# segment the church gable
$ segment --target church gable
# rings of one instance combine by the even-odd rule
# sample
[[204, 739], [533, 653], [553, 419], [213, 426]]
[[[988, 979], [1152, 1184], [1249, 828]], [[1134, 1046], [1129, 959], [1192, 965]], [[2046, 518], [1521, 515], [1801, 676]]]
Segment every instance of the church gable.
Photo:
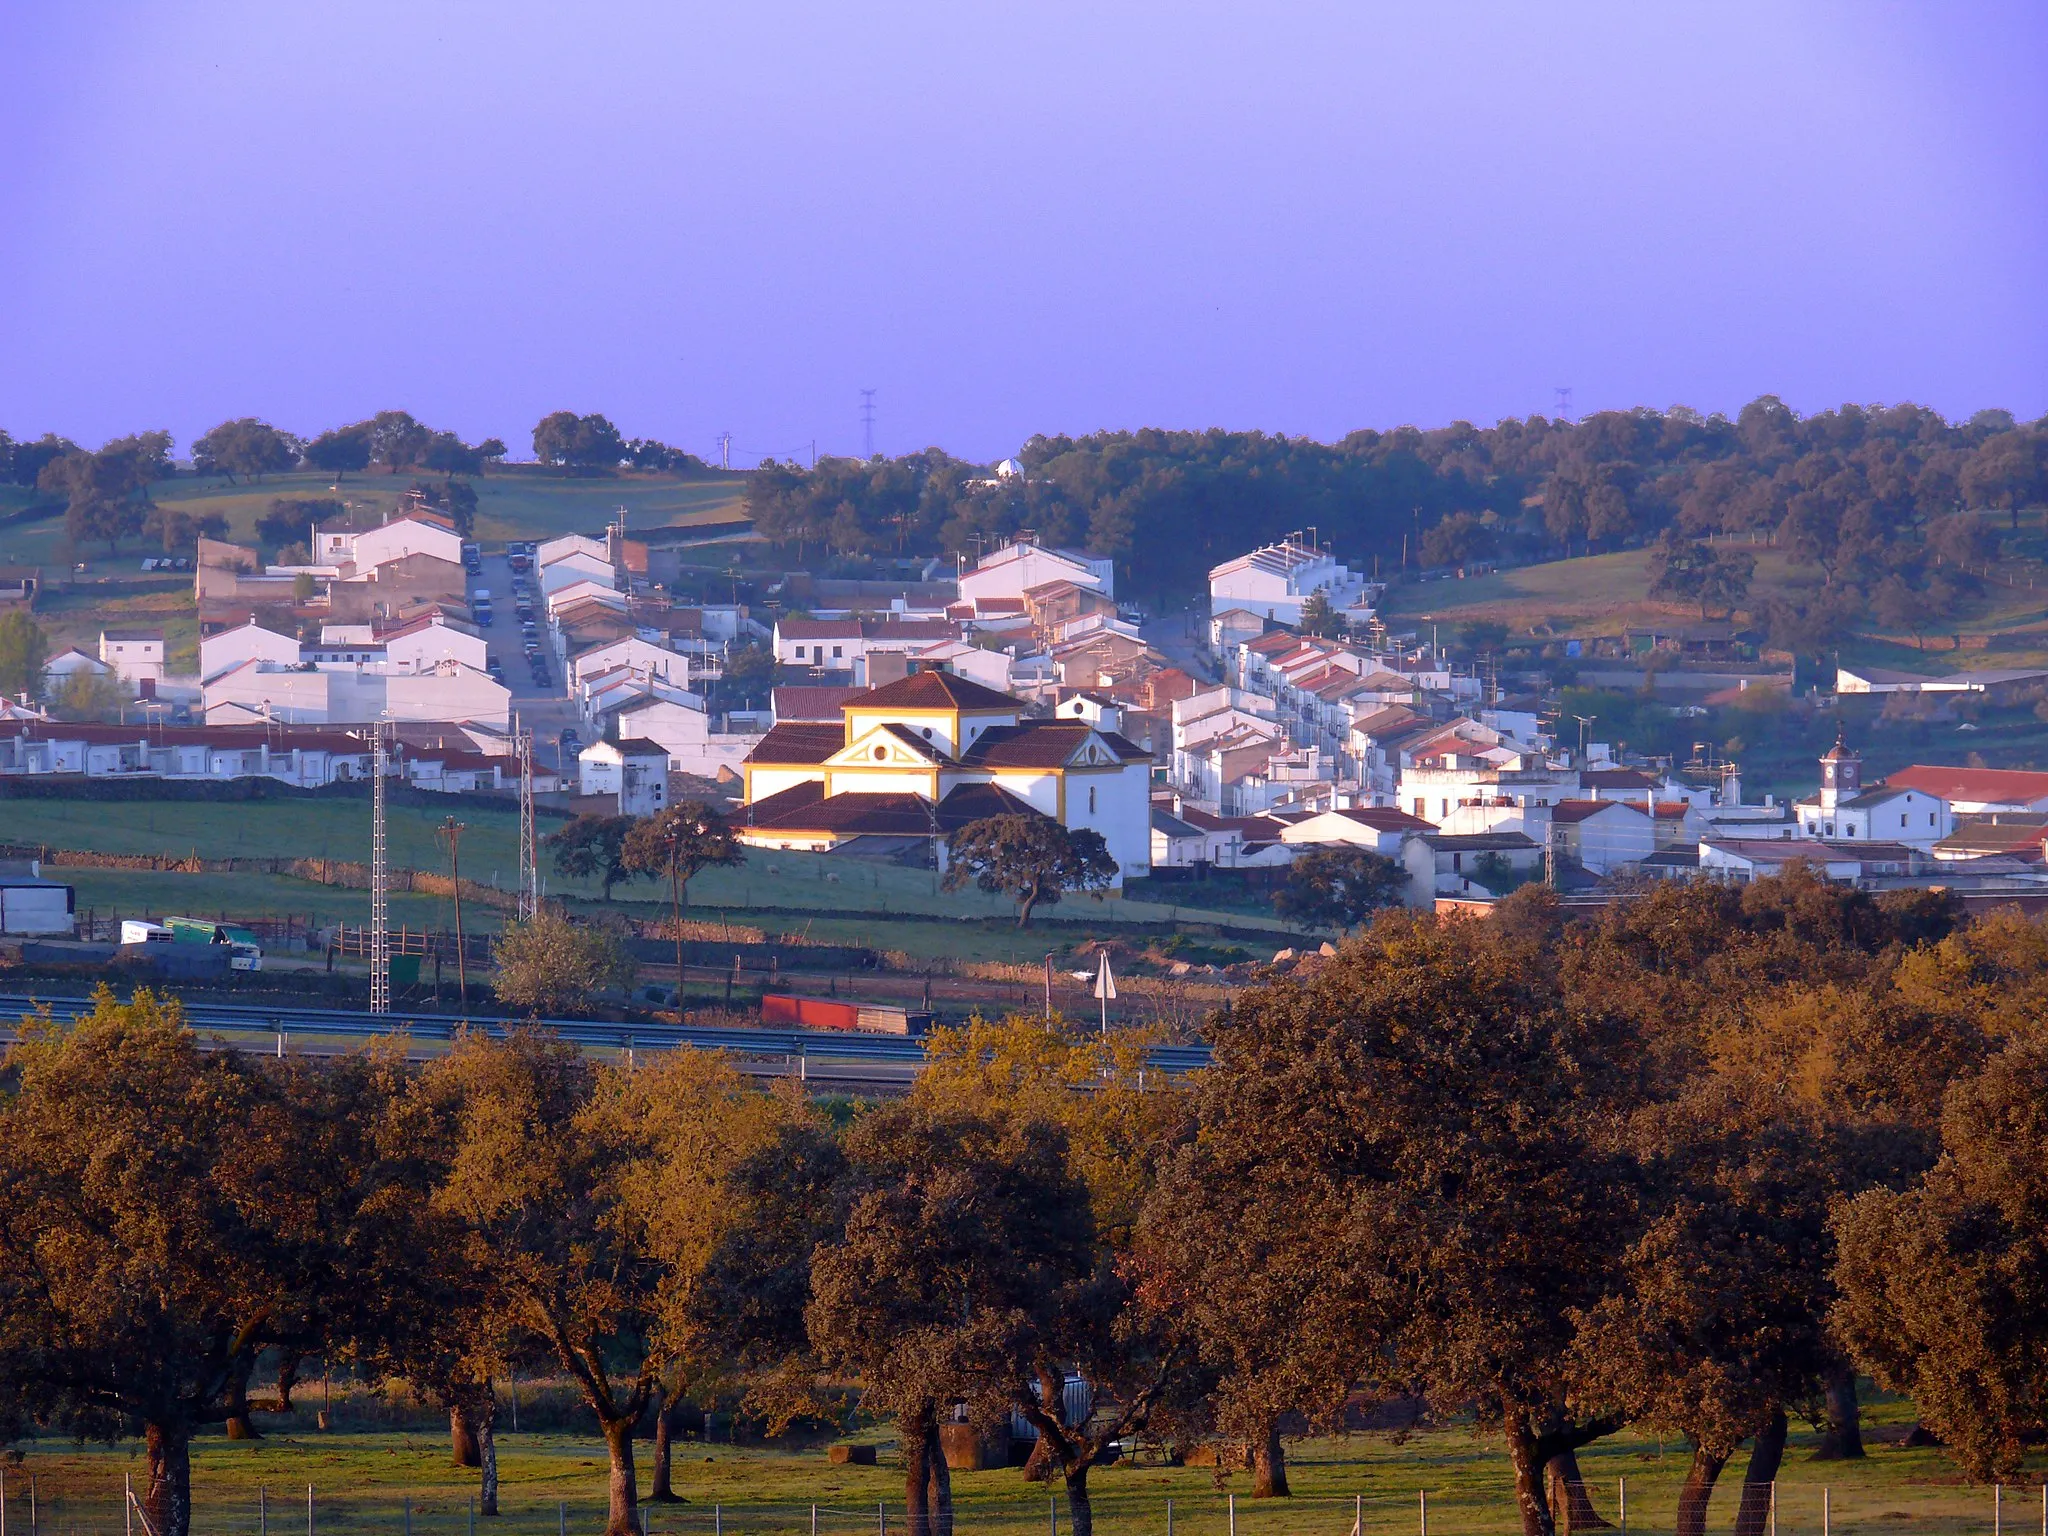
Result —
[[923, 740], [915, 729], [895, 723], [884, 723], [867, 730], [827, 760], [827, 766], [835, 769], [930, 768], [945, 760], [943, 754], [933, 743]]

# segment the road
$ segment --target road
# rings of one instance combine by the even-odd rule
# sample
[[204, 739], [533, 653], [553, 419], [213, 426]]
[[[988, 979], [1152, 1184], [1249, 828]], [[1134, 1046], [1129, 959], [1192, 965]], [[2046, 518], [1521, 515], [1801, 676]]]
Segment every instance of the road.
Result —
[[[551, 686], [544, 688], [534, 682], [522, 645], [522, 636], [514, 604], [512, 572], [503, 548], [481, 553], [482, 576], [471, 581], [471, 590], [480, 587], [490, 592], [495, 621], [482, 631], [490, 654], [501, 662], [511, 695], [511, 707], [525, 724], [535, 730], [536, 760], [540, 766], [562, 769], [566, 766], [559, 750], [559, 734], [565, 726], [583, 727], [578, 710], [567, 694], [565, 670], [550, 646], [548, 658]], [[542, 609], [535, 589], [535, 608], [537, 624]]]
[[[542, 1025], [589, 1052], [629, 1058], [638, 1052], [689, 1047], [729, 1050], [742, 1071], [763, 1078], [797, 1077], [819, 1091], [904, 1092], [924, 1063], [924, 1045], [913, 1037], [822, 1030], [547, 1020]], [[524, 1022], [500, 1017], [465, 1017], [410, 1011], [381, 1017], [348, 1010], [252, 1006], [181, 997], [188, 1023], [222, 1042], [280, 1054], [332, 1055], [366, 1039], [405, 1036], [415, 1057], [430, 1057], [464, 1028], [499, 1034]], [[35, 996], [0, 993], [0, 1019], [17, 1019], [46, 1005], [59, 1020], [91, 1013], [92, 999], [76, 995]], [[1170, 1077], [1206, 1067], [1210, 1052], [1202, 1046], [1159, 1046], [1149, 1054], [1153, 1066]]]
[[1206, 604], [1202, 606], [1147, 620], [1140, 626], [1140, 637], [1164, 655], [1170, 664], [1185, 671], [1199, 683], [1213, 683], [1218, 675], [1204, 653], [1198, 655], [1196, 648], [1201, 636], [1199, 627], [1205, 620]]

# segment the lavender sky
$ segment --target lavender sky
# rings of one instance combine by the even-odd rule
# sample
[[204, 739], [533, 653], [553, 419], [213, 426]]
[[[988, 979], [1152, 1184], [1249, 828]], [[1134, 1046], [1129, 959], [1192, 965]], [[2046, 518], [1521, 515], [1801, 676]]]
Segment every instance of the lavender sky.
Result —
[[2048, 403], [2048, 6], [2032, 2], [1608, 4], [975, 3], [321, 4], [0, 1], [0, 427], [85, 440], [165, 425], [184, 443], [224, 417], [255, 413], [306, 434], [392, 406], [526, 455], [533, 421], [566, 406], [709, 455], [730, 429], [735, 461], [860, 449], [859, 388], [878, 390], [877, 448], [1001, 456], [1036, 431], [1215, 425], [1311, 434], [1551, 411], [1564, 384], [1577, 412], [1647, 403], [1729, 410], [1769, 390], [1801, 409], [1914, 398], [1957, 416], [1994, 404], [2037, 417]]

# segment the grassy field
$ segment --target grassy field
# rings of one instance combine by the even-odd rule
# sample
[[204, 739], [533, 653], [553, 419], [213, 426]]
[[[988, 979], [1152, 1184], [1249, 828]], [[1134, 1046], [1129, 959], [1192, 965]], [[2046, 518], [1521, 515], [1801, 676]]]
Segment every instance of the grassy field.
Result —
[[[701, 525], [707, 529], [740, 520], [743, 483], [736, 479], [687, 480], [667, 475], [627, 475], [610, 478], [575, 478], [515, 470], [472, 479], [479, 496], [477, 536], [487, 542], [601, 531], [619, 506], [627, 509], [629, 529]], [[217, 512], [227, 518], [232, 540], [254, 541], [254, 525], [275, 498], [335, 498], [374, 513], [394, 508], [416, 477], [375, 472], [334, 480], [326, 474], [297, 472], [252, 483], [229, 484], [218, 478], [180, 478], [151, 487], [156, 502], [201, 516]], [[0, 562], [41, 565], [54, 577], [68, 561], [62, 516], [0, 529]], [[94, 576], [140, 577], [140, 559], [157, 551], [138, 539], [125, 543], [119, 556], [109, 557], [103, 545], [77, 552]], [[0, 505], [0, 514], [27, 505], [32, 498], [16, 489]]]
[[[248, 874], [227, 875], [53, 867], [45, 872], [74, 888], [78, 913], [106, 917], [190, 915], [235, 921], [292, 916], [311, 919], [316, 925], [369, 923], [368, 892], [280, 876]], [[391, 894], [389, 905], [391, 923], [415, 929], [453, 930], [452, 904], [447, 898], [401, 891]], [[471, 933], [495, 932], [502, 924], [503, 914], [476, 903], [464, 903], [464, 928]]]
[[[1246, 1476], [1141, 1462], [1102, 1469], [1090, 1479], [1099, 1529], [1161, 1536], [1345, 1536], [1362, 1514], [1363, 1536], [1409, 1536], [1421, 1529], [1424, 1494], [1430, 1531], [1507, 1536], [1518, 1529], [1507, 1462], [1495, 1438], [1449, 1427], [1405, 1436], [1365, 1435], [1297, 1442], [1290, 1447], [1291, 1499], [1253, 1501]], [[258, 1533], [258, 1488], [262, 1488], [272, 1531], [301, 1530], [311, 1484], [317, 1530], [401, 1530], [466, 1533], [475, 1477], [450, 1466], [444, 1438], [422, 1417], [413, 1429], [321, 1434], [306, 1425], [274, 1431], [264, 1441], [232, 1443], [212, 1434], [194, 1444], [195, 1531]], [[848, 1536], [900, 1527], [902, 1489], [894, 1439], [885, 1427], [856, 1437], [878, 1443], [880, 1466], [831, 1466], [822, 1447], [679, 1445], [674, 1482], [681, 1504], [646, 1506], [649, 1532], [808, 1532], [815, 1504], [820, 1532]], [[1950, 1536], [1992, 1531], [1993, 1492], [1967, 1483], [1942, 1451], [1898, 1446], [1909, 1406], [1889, 1402], [1873, 1411], [1871, 1455], [1858, 1463], [1815, 1463], [1809, 1436], [1795, 1434], [1778, 1482], [1775, 1529], [1784, 1536], [1820, 1536], [1824, 1487], [1831, 1531]], [[526, 1536], [602, 1528], [606, 1464], [596, 1435], [507, 1433], [499, 1435], [503, 1517], [484, 1528]], [[11, 1528], [28, 1529], [26, 1480], [35, 1478], [41, 1531], [118, 1531], [122, 1478], [142, 1472], [138, 1449], [42, 1441], [7, 1472]], [[1625, 1478], [1628, 1529], [1670, 1531], [1687, 1456], [1679, 1444], [1627, 1433], [1579, 1453], [1593, 1502], [1605, 1519], [1618, 1522]], [[959, 1529], [1031, 1536], [1068, 1523], [1044, 1486], [1025, 1483], [1015, 1469], [953, 1473]], [[2004, 1491], [2004, 1529], [2037, 1530], [2046, 1460], [2034, 1457], [2022, 1483]], [[1741, 1473], [1739, 1456], [1723, 1477], [1707, 1526], [1717, 1536], [1732, 1529]], [[649, 1447], [641, 1447], [639, 1469], [645, 1493]]]
[[[1467, 579], [1400, 584], [1387, 597], [1388, 621], [1429, 634], [1432, 623], [1449, 628], [1463, 622], [1490, 621], [1506, 624], [1511, 638], [1609, 637], [1652, 624], [1698, 622], [1698, 609], [1647, 598], [1649, 550], [1639, 549], [1516, 568]], [[1961, 669], [2048, 664], [2048, 539], [2033, 512], [2009, 544], [2001, 575], [2015, 585], [1992, 582], [1921, 640], [1868, 622], [1839, 647], [1843, 661], [1937, 673]], [[1770, 597], [1796, 594], [1819, 584], [1820, 570], [1795, 563], [1782, 548], [1743, 546], [1757, 561], [1745, 621]]]
[[[1029, 930], [1016, 930], [1009, 901], [974, 890], [942, 891], [933, 872], [815, 854], [755, 851], [738, 869], [705, 871], [691, 885], [692, 914], [832, 942], [899, 951], [925, 959], [1037, 961], [1045, 952], [1099, 932], [1166, 931], [1180, 924], [1230, 924], [1272, 932], [1274, 947], [1290, 942], [1289, 929], [1266, 912], [1224, 913], [1147, 901], [1074, 897], [1040, 911]], [[168, 801], [101, 802], [35, 799], [0, 802], [5, 840], [23, 844], [124, 854], [326, 858], [363, 863], [371, 840], [367, 800], [301, 800], [216, 804]], [[303, 914], [322, 922], [368, 920], [365, 893], [283, 876], [58, 868], [52, 870], [76, 888], [80, 909], [142, 913]], [[507, 889], [517, 880], [517, 815], [509, 811], [463, 805], [452, 812], [463, 822], [462, 867], [466, 878]], [[445, 872], [447, 864], [434, 832], [449, 809], [397, 805], [387, 829], [393, 868]], [[452, 907], [445, 898], [399, 894], [393, 898], [393, 920], [417, 926], [452, 926]], [[666, 913], [666, 895], [644, 880], [618, 886], [614, 909], [631, 917], [658, 918]], [[598, 884], [555, 874], [543, 851], [548, 891], [583, 911], [600, 910]], [[474, 931], [491, 931], [502, 919], [475, 906], [465, 914]]]

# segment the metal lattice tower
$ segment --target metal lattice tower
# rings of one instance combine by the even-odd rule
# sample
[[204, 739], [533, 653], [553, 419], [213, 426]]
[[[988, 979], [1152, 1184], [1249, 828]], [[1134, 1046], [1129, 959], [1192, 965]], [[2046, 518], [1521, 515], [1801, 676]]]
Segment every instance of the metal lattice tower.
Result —
[[520, 859], [518, 913], [522, 920], [531, 918], [538, 911], [540, 895], [534, 801], [533, 770], [534, 737], [531, 729], [520, 727], [516, 736], [520, 775], [519, 801], [520, 807], [519, 855]]
[[877, 392], [875, 388], [863, 388], [859, 391], [862, 396], [861, 412], [864, 446], [864, 458], [870, 459], [874, 456], [875, 396]]
[[371, 1014], [387, 1014], [390, 1010], [390, 962], [388, 920], [389, 873], [388, 869], [386, 780], [389, 767], [388, 727], [382, 722], [376, 723], [373, 756], [373, 826], [370, 880], [371, 923], [370, 948], [371, 978]]

